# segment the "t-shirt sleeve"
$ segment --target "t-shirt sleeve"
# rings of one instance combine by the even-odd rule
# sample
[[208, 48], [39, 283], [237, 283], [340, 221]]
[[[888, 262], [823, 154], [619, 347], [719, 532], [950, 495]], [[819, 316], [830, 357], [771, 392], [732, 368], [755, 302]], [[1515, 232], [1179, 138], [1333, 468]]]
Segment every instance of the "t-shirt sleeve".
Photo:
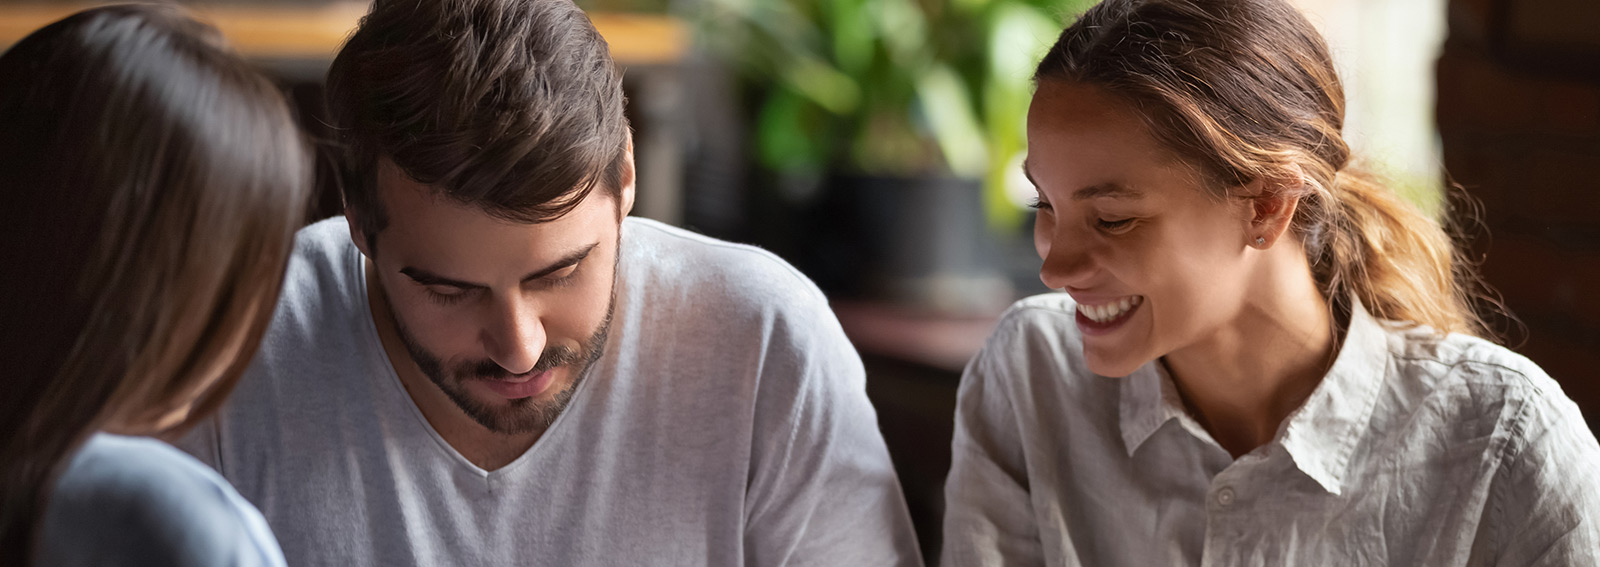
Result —
[[1514, 435], [1526, 440], [1522, 443], [1514, 443], [1497, 475], [1489, 503], [1495, 529], [1493, 547], [1498, 549], [1496, 565], [1507, 567], [1585, 565], [1600, 565], [1600, 445], [1585, 423], [1576, 405], [1564, 396], [1546, 396], [1530, 401]]
[[921, 559], [903, 495], [865, 390], [865, 373], [860, 359], [821, 297], [801, 309], [778, 314], [768, 329], [767, 353], [759, 373], [746, 505], [745, 564], [754, 567], [868, 565], [897, 566], [921, 565]]
[[85, 566], [136, 567], [279, 567], [284, 565], [283, 555], [260, 514], [215, 475], [186, 456], [152, 439], [93, 440], [75, 457], [56, 484], [47, 509], [39, 549], [40, 564], [66, 567]]
[[968, 366], [963, 375], [958, 393], [955, 430], [952, 442], [952, 466], [945, 483], [946, 505], [943, 534], [942, 565], [959, 567], [974, 566], [1023, 566], [1043, 564], [1041, 544], [1031, 502], [1021, 437], [1004, 381], [1020, 379], [1005, 372], [999, 359], [1007, 349], [1003, 339], [996, 336]]

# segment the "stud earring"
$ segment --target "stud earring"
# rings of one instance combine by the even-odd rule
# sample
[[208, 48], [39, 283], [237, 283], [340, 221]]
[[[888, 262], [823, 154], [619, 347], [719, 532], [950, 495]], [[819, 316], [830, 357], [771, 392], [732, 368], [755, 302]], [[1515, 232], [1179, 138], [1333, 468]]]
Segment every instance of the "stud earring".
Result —
[[1257, 246], [1263, 246], [1266, 241], [1264, 237], [1259, 236], [1255, 238], [1254, 243]]

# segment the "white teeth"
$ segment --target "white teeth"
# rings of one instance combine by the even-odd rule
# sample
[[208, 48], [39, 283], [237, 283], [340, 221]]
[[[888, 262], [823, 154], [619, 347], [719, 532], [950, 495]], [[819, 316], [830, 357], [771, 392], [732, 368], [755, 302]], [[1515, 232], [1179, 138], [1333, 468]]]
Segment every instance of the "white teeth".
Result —
[[1141, 296], [1132, 296], [1100, 305], [1078, 305], [1078, 310], [1086, 317], [1096, 322], [1104, 322], [1114, 320], [1141, 303]]

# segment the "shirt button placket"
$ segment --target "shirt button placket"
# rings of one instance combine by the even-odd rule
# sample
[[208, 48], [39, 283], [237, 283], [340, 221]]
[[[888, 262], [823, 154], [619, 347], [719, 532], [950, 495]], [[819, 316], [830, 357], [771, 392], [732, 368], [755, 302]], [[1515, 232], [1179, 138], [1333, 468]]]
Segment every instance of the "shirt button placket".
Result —
[[1228, 564], [1235, 558], [1231, 547], [1235, 542], [1234, 525], [1231, 510], [1237, 499], [1237, 493], [1232, 486], [1225, 485], [1214, 489], [1211, 493], [1207, 525], [1206, 543], [1202, 555], [1202, 567], [1221, 567]]
[[1215, 496], [1216, 502], [1220, 507], [1226, 509], [1231, 507], [1235, 500], [1235, 491], [1230, 487], [1223, 487], [1217, 491]]

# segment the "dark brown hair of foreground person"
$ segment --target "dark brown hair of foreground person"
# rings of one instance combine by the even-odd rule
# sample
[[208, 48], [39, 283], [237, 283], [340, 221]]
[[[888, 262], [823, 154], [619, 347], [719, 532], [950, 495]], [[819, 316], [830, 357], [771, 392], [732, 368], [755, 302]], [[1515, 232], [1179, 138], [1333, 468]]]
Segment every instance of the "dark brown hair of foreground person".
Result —
[[162, 418], [193, 405], [180, 430], [214, 411], [230, 391], [256, 347], [274, 308], [295, 229], [300, 223], [310, 186], [310, 156], [278, 89], [222, 48], [218, 34], [170, 7], [116, 6], [82, 12], [33, 33], [0, 57], [0, 262], [6, 287], [0, 303], [0, 483], [0, 565], [27, 565], [51, 487], [72, 452], [97, 429], [153, 434]]
[[1314, 275], [1330, 305], [1348, 310], [1348, 297], [1356, 297], [1377, 318], [1428, 325], [1442, 333], [1490, 334], [1474, 307], [1497, 305], [1444, 226], [1368, 176], [1349, 168], [1352, 154], [1341, 133], [1346, 101], [1326, 44], [1305, 18], [1284, 0], [1105, 0], [1064, 31], [1037, 68], [1036, 81], [1067, 81], [1101, 87], [1136, 106], [1156, 139], [1198, 171], [1216, 198], [1233, 198], [1232, 190], [1259, 179], [1300, 178], [1302, 195], [1291, 228], [1302, 238]]
[[569, 0], [379, 0], [334, 60], [327, 75], [327, 97], [333, 126], [345, 151], [344, 197], [350, 220], [366, 233], [370, 250], [388, 221], [374, 186], [379, 160], [387, 157], [414, 180], [437, 188], [447, 197], [511, 221], [528, 223], [554, 220], [572, 209], [595, 187], [620, 192], [629, 134], [620, 77], [606, 43], [584, 13]]

